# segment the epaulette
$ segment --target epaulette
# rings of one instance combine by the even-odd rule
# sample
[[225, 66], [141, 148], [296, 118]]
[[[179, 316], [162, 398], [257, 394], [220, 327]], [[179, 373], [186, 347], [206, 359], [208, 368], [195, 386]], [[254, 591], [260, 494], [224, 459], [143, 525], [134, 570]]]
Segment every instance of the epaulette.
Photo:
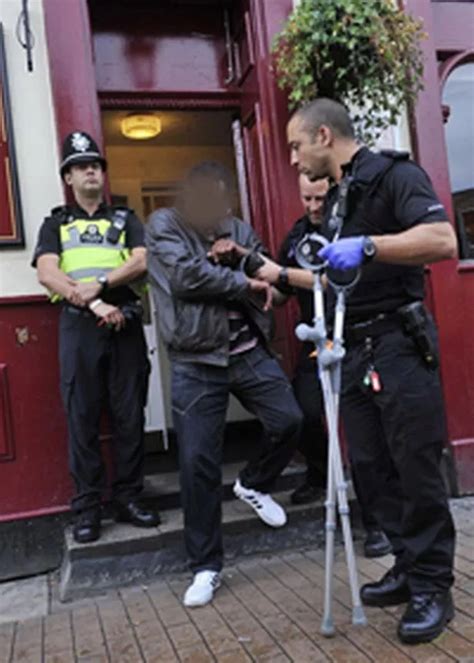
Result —
[[59, 220], [61, 224], [69, 222], [71, 214], [71, 208], [67, 205], [62, 205], [51, 208], [50, 216], [55, 218]]
[[407, 151], [401, 151], [389, 149], [385, 149], [380, 151], [380, 155], [396, 160], [405, 161], [410, 158], [410, 153]]
[[124, 205], [112, 205], [111, 208], [112, 212], [116, 211], [129, 214], [134, 212], [134, 210]]

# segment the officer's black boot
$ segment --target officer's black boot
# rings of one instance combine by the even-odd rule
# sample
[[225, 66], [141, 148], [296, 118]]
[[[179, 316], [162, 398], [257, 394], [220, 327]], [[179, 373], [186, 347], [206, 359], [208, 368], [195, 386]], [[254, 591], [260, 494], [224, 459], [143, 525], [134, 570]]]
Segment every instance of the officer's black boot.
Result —
[[151, 509], [147, 509], [136, 500], [131, 500], [127, 503], [117, 502], [115, 504], [115, 520], [118, 522], [127, 522], [139, 527], [152, 527], [157, 526], [160, 522], [160, 518], [159, 513]]
[[445, 591], [443, 592], [413, 594], [404, 614], [399, 624], [398, 631], [398, 635], [401, 641], [407, 644], [414, 644], [428, 642], [440, 635], [448, 623], [454, 616], [454, 609], [451, 592]]
[[73, 535], [76, 542], [81, 543], [88, 543], [99, 539], [101, 531], [101, 511], [100, 507], [93, 507], [79, 513], [73, 527]]
[[364, 553], [366, 558], [375, 558], [384, 556], [392, 552], [391, 544], [383, 531], [379, 529], [369, 529], [364, 543]]
[[401, 604], [409, 601], [411, 596], [407, 581], [407, 576], [403, 573], [396, 574], [393, 569], [387, 572], [379, 581], [363, 585], [360, 592], [361, 599], [363, 604], [371, 606], [377, 606], [381, 607]]

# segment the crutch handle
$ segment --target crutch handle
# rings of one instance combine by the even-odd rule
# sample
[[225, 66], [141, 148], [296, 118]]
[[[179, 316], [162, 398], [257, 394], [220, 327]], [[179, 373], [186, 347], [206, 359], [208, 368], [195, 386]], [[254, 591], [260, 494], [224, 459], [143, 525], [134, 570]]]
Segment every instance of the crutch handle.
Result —
[[312, 342], [316, 345], [322, 341], [325, 337], [325, 333], [321, 326], [317, 324], [315, 326], [311, 326], [304, 323], [300, 323], [296, 328], [295, 332], [298, 339], [303, 342]]

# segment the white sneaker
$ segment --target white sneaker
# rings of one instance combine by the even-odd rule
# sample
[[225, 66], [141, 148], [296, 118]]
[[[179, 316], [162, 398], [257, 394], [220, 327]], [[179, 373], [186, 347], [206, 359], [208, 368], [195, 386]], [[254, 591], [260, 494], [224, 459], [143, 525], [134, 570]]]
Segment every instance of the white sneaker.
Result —
[[219, 573], [211, 570], [204, 570], [195, 574], [192, 583], [188, 588], [185, 593], [183, 602], [186, 607], [194, 607], [203, 606], [210, 602], [213, 599], [214, 593], [220, 586], [221, 582]]
[[287, 517], [283, 508], [268, 494], [262, 493], [253, 489], [245, 488], [238, 478], [235, 482], [233, 490], [236, 497], [249, 504], [256, 512], [263, 522], [272, 527], [278, 528], [284, 526], [287, 521]]

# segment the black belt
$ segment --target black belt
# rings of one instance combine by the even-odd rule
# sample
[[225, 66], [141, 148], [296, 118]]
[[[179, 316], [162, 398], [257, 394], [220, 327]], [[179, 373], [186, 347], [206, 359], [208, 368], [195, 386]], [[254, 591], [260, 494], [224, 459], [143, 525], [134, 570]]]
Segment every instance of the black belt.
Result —
[[67, 312], [68, 313], [84, 317], [96, 318], [95, 314], [91, 311], [88, 309], [84, 309], [70, 305], [63, 304], [63, 310]]
[[[141, 319], [143, 314], [143, 309], [140, 303], [134, 303], [130, 302], [122, 305], [116, 305], [122, 312], [125, 318], [129, 320], [136, 318], [137, 319]], [[97, 319], [95, 313], [86, 308], [80, 308], [67, 304], [63, 304], [63, 309], [67, 312], [75, 315]]]
[[350, 325], [346, 325], [344, 332], [344, 338], [347, 343], [356, 343], [361, 341], [368, 337], [376, 337], [396, 330], [402, 328], [402, 320], [400, 314], [397, 312], [389, 314], [381, 314], [369, 320]]

